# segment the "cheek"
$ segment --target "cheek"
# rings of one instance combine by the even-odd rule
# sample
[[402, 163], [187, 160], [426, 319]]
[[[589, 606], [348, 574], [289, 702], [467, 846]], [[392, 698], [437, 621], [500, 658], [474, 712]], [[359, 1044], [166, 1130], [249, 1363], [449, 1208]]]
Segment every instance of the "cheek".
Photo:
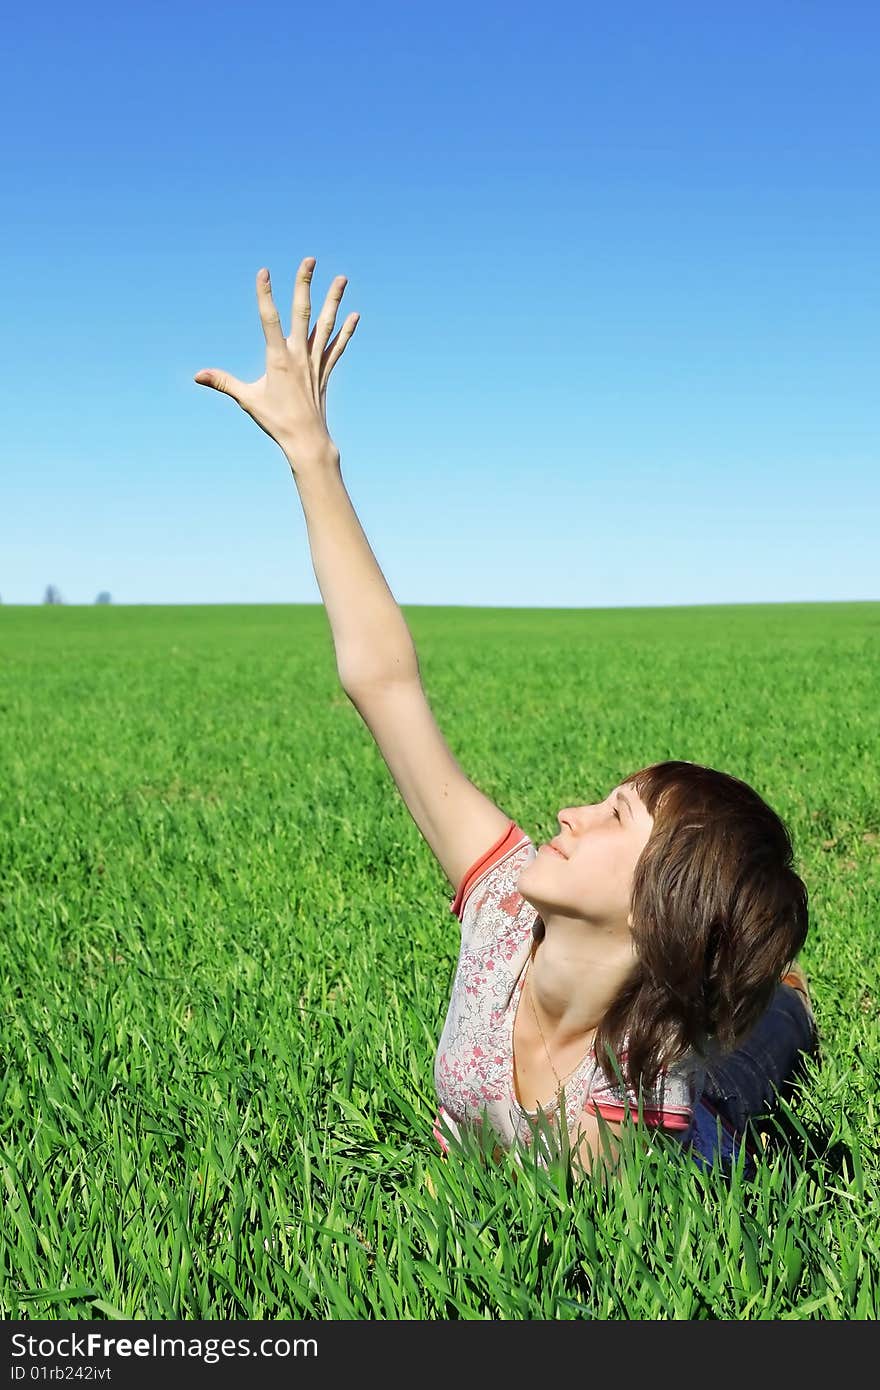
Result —
[[592, 848], [593, 852], [578, 864], [578, 886], [588, 897], [599, 898], [606, 902], [610, 899], [616, 901], [629, 897], [634, 866], [630, 848], [611, 838], [605, 845], [597, 844]]

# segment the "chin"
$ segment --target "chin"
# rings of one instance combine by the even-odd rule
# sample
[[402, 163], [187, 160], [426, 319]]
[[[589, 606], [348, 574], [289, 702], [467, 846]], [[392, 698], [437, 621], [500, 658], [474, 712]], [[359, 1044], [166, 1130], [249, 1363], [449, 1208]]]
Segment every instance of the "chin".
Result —
[[516, 891], [520, 892], [522, 896], [527, 897], [527, 889], [525, 893], [520, 886], [524, 878], [528, 873], [531, 867], [531, 863], [521, 870], [514, 884]]

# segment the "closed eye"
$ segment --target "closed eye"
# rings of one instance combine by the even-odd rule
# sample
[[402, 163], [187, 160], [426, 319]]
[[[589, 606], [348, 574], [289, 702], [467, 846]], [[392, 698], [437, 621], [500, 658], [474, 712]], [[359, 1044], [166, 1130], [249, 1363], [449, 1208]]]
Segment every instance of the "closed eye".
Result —
[[616, 808], [612, 808], [613, 812], [613, 814], [620, 822], [621, 818], [620, 815]]

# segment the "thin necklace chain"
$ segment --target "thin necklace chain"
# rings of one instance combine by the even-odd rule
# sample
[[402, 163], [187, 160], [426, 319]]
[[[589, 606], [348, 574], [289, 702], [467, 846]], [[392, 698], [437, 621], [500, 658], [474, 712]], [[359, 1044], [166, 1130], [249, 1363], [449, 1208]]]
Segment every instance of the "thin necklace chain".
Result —
[[533, 957], [531, 957], [529, 963], [528, 993], [530, 1006], [537, 1025], [548, 1061], [560, 1091], [564, 1082], [580, 1067], [591, 1049], [586, 1052], [570, 1071], [563, 1078], [559, 1077], [554, 1066], [533, 1001], [531, 986], [531, 974], [533, 962]]

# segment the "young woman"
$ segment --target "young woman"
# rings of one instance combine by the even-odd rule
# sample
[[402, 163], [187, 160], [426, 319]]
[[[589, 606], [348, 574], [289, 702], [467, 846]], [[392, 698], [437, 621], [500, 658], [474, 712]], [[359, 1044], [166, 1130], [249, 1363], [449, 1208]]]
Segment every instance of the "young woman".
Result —
[[679, 760], [656, 764], [626, 776], [602, 802], [559, 810], [560, 834], [540, 848], [463, 774], [441, 735], [422, 689], [417, 655], [405, 620], [385, 582], [348, 497], [326, 418], [327, 382], [359, 319], [352, 313], [330, 341], [346, 280], [337, 276], [311, 332], [310, 284], [316, 261], [307, 257], [297, 269], [289, 338], [284, 336], [266, 270], [257, 275], [257, 300], [266, 342], [266, 373], [247, 384], [219, 370], [200, 371], [194, 379], [232, 397], [284, 451], [304, 508], [313, 565], [332, 631], [340, 683], [373, 735], [409, 810], [456, 893], [450, 906], [461, 923], [461, 950], [450, 1003], [434, 1066], [439, 1108], [433, 1132], [446, 1153], [450, 1139], [489, 1123], [502, 1148], [535, 1146], [539, 1163], [553, 1151], [553, 1132], [589, 1168], [598, 1155], [613, 1163], [616, 1137], [627, 1115], [674, 1135], [698, 1162], [735, 1158], [743, 1142], [747, 1173], [757, 1159], [748, 1124], [794, 1081], [801, 1056], [816, 1050], [817, 1038], [805, 977], [793, 963], [808, 933], [807, 892], [792, 866], [792, 844], [783, 822], [752, 788], [729, 774]]

